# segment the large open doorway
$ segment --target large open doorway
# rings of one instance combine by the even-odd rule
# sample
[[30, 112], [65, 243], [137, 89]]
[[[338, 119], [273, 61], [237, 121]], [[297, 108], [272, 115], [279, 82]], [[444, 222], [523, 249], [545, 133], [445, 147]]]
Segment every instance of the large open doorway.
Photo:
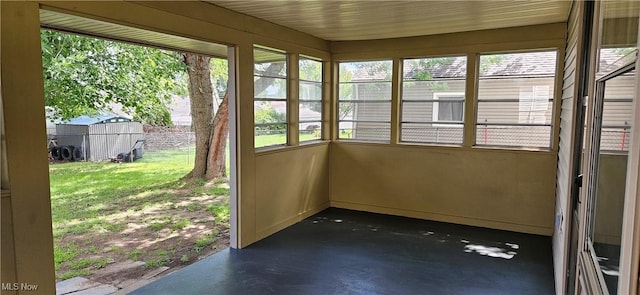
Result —
[[[81, 277], [119, 289], [127, 287], [195, 261], [229, 246], [235, 230], [232, 220], [235, 206], [235, 141], [228, 139], [228, 130], [235, 130], [234, 122], [226, 117], [226, 126], [215, 128], [218, 116], [209, 120], [194, 117], [203, 102], [194, 102], [189, 89], [207, 93], [205, 81], [209, 79], [211, 100], [207, 103], [210, 115], [227, 109], [226, 101], [233, 99], [233, 75], [228, 74], [233, 66], [233, 50], [228, 46], [168, 35], [41, 9], [43, 55], [48, 118], [48, 146], [51, 158], [50, 173], [55, 265], [57, 280]], [[204, 157], [205, 161], [213, 160], [224, 166], [222, 175], [201, 174], [190, 177], [202, 162], [202, 152], [217, 154]], [[211, 142], [203, 143], [203, 139], [222, 141], [222, 151], [201, 150], [202, 146], [214, 146]], [[133, 70], [146, 71], [146, 79], [123, 69], [123, 62]], [[206, 73], [206, 79], [195, 82], [193, 77]], [[122, 92], [116, 89], [118, 83], [125, 85]], [[166, 57], [183, 60], [167, 62]], [[62, 78], [63, 83], [56, 85], [56, 78]], [[234, 112], [232, 103], [228, 113]]]

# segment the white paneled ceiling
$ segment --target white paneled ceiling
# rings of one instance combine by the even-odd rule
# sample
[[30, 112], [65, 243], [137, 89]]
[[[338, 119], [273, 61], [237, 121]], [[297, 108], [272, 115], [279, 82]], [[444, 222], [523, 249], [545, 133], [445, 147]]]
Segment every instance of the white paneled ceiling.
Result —
[[153, 46], [168, 49], [198, 53], [223, 58], [227, 56], [227, 46], [219, 44], [171, 35], [117, 24], [88, 18], [41, 9], [40, 12], [40, 19], [43, 27], [93, 36]]
[[508, 1], [500, 0], [452, 1], [400, 0], [394, 1], [356, 0], [207, 0], [207, 2], [319, 37], [330, 41], [378, 39], [427, 35], [500, 28], [559, 22], [563, 22], [567, 20], [571, 2], [566, 0], [546, 0]]

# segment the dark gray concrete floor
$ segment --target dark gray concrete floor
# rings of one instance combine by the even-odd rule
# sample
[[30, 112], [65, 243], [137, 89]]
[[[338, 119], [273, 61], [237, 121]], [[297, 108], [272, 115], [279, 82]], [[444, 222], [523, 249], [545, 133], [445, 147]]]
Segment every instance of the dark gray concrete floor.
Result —
[[554, 286], [550, 237], [531, 235], [362, 212], [331, 208], [241, 250], [227, 249], [175, 272], [133, 292], [132, 294], [511, 294], [554, 294]]

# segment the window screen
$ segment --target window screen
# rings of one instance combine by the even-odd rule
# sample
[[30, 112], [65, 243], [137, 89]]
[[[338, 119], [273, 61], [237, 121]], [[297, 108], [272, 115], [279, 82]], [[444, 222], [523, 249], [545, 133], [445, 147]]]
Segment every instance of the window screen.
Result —
[[391, 94], [391, 83], [392, 61], [372, 61], [370, 62], [346, 62], [340, 63], [339, 68], [338, 111], [338, 123], [339, 133], [338, 138], [388, 142], [390, 138]]
[[285, 145], [287, 142], [287, 71], [286, 67], [287, 57], [285, 53], [259, 48], [254, 48], [254, 102], [255, 148], [276, 145]]
[[402, 100], [401, 131], [401, 142], [416, 142], [438, 144], [462, 144], [463, 134], [466, 67], [466, 56], [450, 57], [407, 59], [403, 60]]
[[541, 52], [485, 55], [480, 56], [480, 65], [476, 125], [476, 145], [549, 148], [551, 143], [554, 91], [557, 51], [545, 51]]
[[321, 61], [301, 57], [299, 60], [299, 141], [317, 140], [321, 138], [322, 130], [322, 117], [323, 105], [322, 101], [323, 91], [322, 79], [323, 73], [323, 66]]

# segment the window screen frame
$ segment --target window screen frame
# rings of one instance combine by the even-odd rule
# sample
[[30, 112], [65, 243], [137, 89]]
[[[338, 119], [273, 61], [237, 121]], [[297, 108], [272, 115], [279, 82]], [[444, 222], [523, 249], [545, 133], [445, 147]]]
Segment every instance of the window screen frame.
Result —
[[[546, 151], [553, 151], [558, 140], [553, 136], [557, 134], [557, 116], [559, 100], [559, 86], [558, 82], [561, 77], [562, 69], [559, 69], [559, 65], [562, 61], [562, 50], [559, 48], [539, 48], [541, 49], [518, 50], [494, 52], [481, 52], [477, 54], [477, 64], [475, 76], [475, 89], [473, 123], [474, 142], [471, 143], [473, 147], [496, 149], [515, 150]], [[554, 82], [550, 84], [553, 89], [547, 101], [551, 104], [551, 111], [549, 123], [498, 123], [480, 122], [479, 113], [480, 103], [484, 102], [495, 103], [503, 102], [514, 103], [520, 103], [520, 98], [506, 99], [480, 99], [481, 91], [480, 83], [484, 78], [481, 74], [481, 65], [483, 56], [535, 53], [546, 53], [554, 53], [555, 59], [552, 74], [544, 76], [514, 75], [513, 78], [549, 78]], [[509, 126], [515, 127], [519, 126], [526, 127], [549, 127], [549, 140], [546, 146], [524, 145], [490, 144], [480, 143], [479, 131], [483, 126], [487, 127], [494, 126]], [[531, 86], [534, 92], [535, 87]]]
[[[253, 95], [254, 109], [255, 109], [255, 102], [284, 102], [285, 117], [284, 121], [265, 123], [256, 123], [256, 115], [254, 110], [254, 116], [253, 115], [254, 125], [254, 148], [257, 150], [261, 150], [286, 147], [290, 144], [288, 135], [290, 131], [289, 125], [291, 120], [290, 117], [289, 107], [290, 101], [290, 93], [289, 89], [291, 86], [289, 74], [290, 61], [289, 54], [285, 51], [257, 45], [253, 45], [254, 57], [253, 66], [254, 70], [253, 74], [254, 80], [254, 91]], [[285, 63], [283, 76], [277, 75], [256, 75], [255, 68], [257, 62], [255, 56], [255, 51], [263, 51], [275, 54], [282, 55]], [[278, 79], [284, 81], [284, 98], [280, 98], [258, 97], [255, 91], [255, 83], [256, 77], [264, 77]], [[283, 143], [279, 143], [261, 146], [257, 146], [256, 135], [258, 127], [270, 127], [272, 126], [284, 126], [284, 133], [283, 133], [285, 141]]]
[[[334, 122], [336, 122], [336, 140], [341, 141], [367, 142], [372, 143], [387, 144], [391, 143], [392, 122], [393, 86], [393, 76], [394, 74], [393, 67], [394, 59], [377, 59], [375, 60], [341, 60], [335, 62], [337, 75], [336, 92], [336, 100], [335, 104], [336, 112], [336, 118]], [[389, 63], [389, 73], [388, 78], [382, 79], [374, 79], [367, 81], [355, 81], [342, 82], [340, 78], [340, 69], [342, 64], [357, 63], [373, 63], [376, 62], [385, 62]], [[340, 113], [340, 103], [352, 103], [355, 107], [359, 104], [377, 104], [388, 103], [389, 107], [388, 120], [369, 120], [347, 119], [341, 119], [339, 115]], [[341, 122], [353, 123], [387, 124], [390, 136], [382, 140], [374, 139], [352, 138], [341, 137], [342, 133], [340, 126]], [[389, 84], [389, 99], [340, 99], [340, 89], [343, 84], [361, 85], [374, 84]], [[351, 131], [358, 130], [352, 128]]]

